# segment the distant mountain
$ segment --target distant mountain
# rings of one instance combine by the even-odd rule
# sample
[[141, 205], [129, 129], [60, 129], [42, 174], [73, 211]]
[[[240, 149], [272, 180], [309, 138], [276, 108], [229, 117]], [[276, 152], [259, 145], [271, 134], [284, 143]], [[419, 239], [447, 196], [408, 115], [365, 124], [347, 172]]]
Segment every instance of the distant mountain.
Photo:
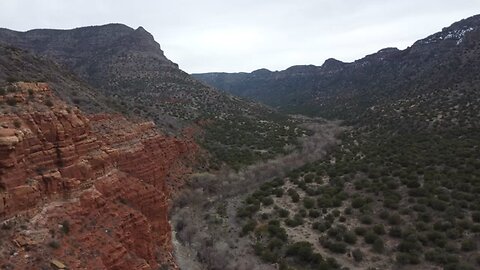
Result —
[[354, 119], [371, 106], [388, 103], [405, 97], [433, 91], [455, 87], [459, 82], [477, 84], [480, 79], [480, 14], [455, 23], [441, 31], [416, 42], [405, 50], [399, 50], [395, 48], [386, 48], [351, 63], [346, 63], [330, 58], [321, 66], [295, 66], [282, 71], [271, 72], [264, 69], [248, 73], [217, 73], [195, 74], [192, 75], [208, 84], [236, 95], [250, 98], [285, 110], [342, 119]]

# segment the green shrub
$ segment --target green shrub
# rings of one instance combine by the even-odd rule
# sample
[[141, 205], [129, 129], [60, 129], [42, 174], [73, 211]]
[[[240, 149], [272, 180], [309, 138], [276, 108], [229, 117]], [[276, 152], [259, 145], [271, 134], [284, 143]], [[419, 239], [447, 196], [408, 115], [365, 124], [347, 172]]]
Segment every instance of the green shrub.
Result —
[[384, 241], [380, 238], [377, 238], [374, 242], [372, 246], [372, 250], [377, 253], [383, 253], [385, 249]]
[[446, 244], [444, 248], [445, 250], [446, 251], [451, 253], [455, 253], [459, 252], [459, 249], [456, 243], [450, 242]]
[[429, 204], [429, 206], [435, 210], [440, 211], [445, 211], [447, 207], [447, 205], [444, 201], [437, 199], [432, 199]]
[[425, 231], [429, 229], [431, 227], [428, 224], [422, 221], [420, 221], [415, 223], [415, 228], [419, 231]]
[[433, 226], [434, 230], [441, 231], [446, 231], [453, 228], [453, 226], [452, 222], [444, 220], [440, 221], [435, 222]]
[[474, 224], [474, 226], [473, 224], [471, 228], [470, 228], [473, 233], [480, 233], [480, 224]]
[[315, 177], [315, 175], [310, 173], [304, 176], [304, 181], [307, 183], [312, 183]]
[[472, 212], [471, 217], [473, 222], [478, 223], [480, 223], [480, 212], [476, 211], [478, 212]]
[[451, 239], [457, 239], [461, 237], [462, 237], [462, 233], [463, 231], [459, 228], [451, 228], [446, 231], [446, 236]]
[[411, 236], [406, 237], [406, 239], [402, 239], [397, 247], [399, 251], [403, 252], [412, 253], [416, 253], [421, 251], [422, 250], [422, 246], [420, 242], [418, 241], [414, 235], [409, 235]]
[[17, 104], [17, 100], [14, 98], [7, 98], [6, 103], [10, 106], [16, 106]]
[[60, 245], [56, 240], [53, 240], [49, 242], [48, 245], [50, 247], [53, 249], [57, 249], [61, 246]]
[[397, 213], [395, 213], [391, 215], [388, 218], [388, 223], [391, 225], [398, 225], [402, 223], [402, 219], [400, 215]]
[[68, 220], [64, 220], [61, 224], [62, 225], [61, 227], [62, 231], [64, 234], [68, 234], [70, 231], [70, 224]]
[[282, 249], [283, 245], [284, 247], [285, 242], [280, 239], [279, 239], [275, 237], [275, 238], [270, 239], [267, 246], [271, 251], [276, 251]]
[[289, 245], [286, 250], [286, 256], [293, 256], [297, 257], [302, 261], [306, 263], [311, 263], [314, 257], [313, 249], [311, 243], [303, 241], [304, 242], [296, 242], [292, 244]]
[[267, 229], [271, 238], [275, 237], [286, 242], [288, 237], [286, 231], [283, 227], [280, 226], [280, 222], [277, 220], [271, 220], [268, 225], [268, 227]]
[[355, 249], [352, 251], [352, 255], [355, 261], [357, 262], [361, 262], [363, 259], [363, 254], [361, 250], [359, 249]]
[[344, 231], [342, 227], [340, 227], [336, 226], [338, 227], [333, 227], [328, 230], [327, 233], [330, 237], [333, 237], [341, 239], [341, 235], [342, 236]]
[[367, 215], [364, 215], [360, 217], [360, 219], [361, 223], [366, 224], [368, 225], [373, 223], [373, 220], [371, 216]]
[[314, 207], [315, 203], [315, 202], [312, 198], [308, 197], [305, 197], [303, 200], [303, 204], [305, 208], [310, 209]]
[[290, 189], [287, 191], [289, 195], [294, 203], [299, 202], [300, 198], [299, 194], [293, 189]]
[[3, 222], [1, 226], [1, 229], [4, 230], [9, 230], [13, 228], [11, 227], [13, 227], [11, 222]]
[[416, 254], [405, 253], [399, 252], [401, 253], [397, 253], [396, 260], [397, 263], [401, 265], [412, 264], [418, 264], [420, 263], [420, 259], [418, 255]]
[[268, 206], [273, 204], [274, 202], [274, 200], [270, 197], [264, 197], [261, 201], [264, 206]]
[[251, 195], [249, 196], [245, 199], [245, 203], [248, 204], [255, 204], [259, 203], [258, 199], [255, 198]]
[[384, 210], [385, 211], [380, 212], [379, 217], [384, 220], [387, 220], [389, 216], [389, 212]]
[[367, 230], [365, 227], [357, 227], [354, 229], [355, 233], [356, 234], [361, 236], [365, 235], [365, 234]]
[[367, 244], [373, 244], [379, 237], [372, 231], [367, 231], [364, 236], [364, 239]]
[[473, 223], [471, 221], [467, 220], [459, 220], [457, 223], [458, 226], [465, 230], [469, 230], [473, 225]]
[[445, 252], [440, 249], [436, 249], [432, 250], [429, 250], [424, 253], [425, 260], [435, 263], [443, 265], [455, 263], [458, 263], [459, 261], [458, 257], [452, 254], [449, 254]]
[[15, 128], [20, 128], [21, 126], [21, 122], [18, 120], [14, 120], [14, 122], [13, 123]]
[[303, 219], [300, 215], [296, 214], [293, 219], [289, 219], [291, 218], [285, 220], [285, 224], [289, 227], [296, 227], [303, 224], [304, 223]]
[[45, 100], [45, 105], [49, 107], [52, 107], [53, 106], [53, 102], [49, 99]]
[[324, 232], [329, 229], [330, 225], [330, 223], [321, 222], [323, 223], [317, 222], [315, 222], [312, 224], [312, 228], [321, 232]]
[[309, 216], [312, 218], [318, 218], [320, 216], [320, 212], [317, 210], [310, 210], [309, 212]]
[[237, 216], [240, 218], [252, 217], [253, 214], [257, 212], [260, 208], [260, 205], [258, 204], [254, 204], [256, 205], [247, 205], [249, 206], [239, 208], [237, 212]]
[[469, 264], [465, 262], [457, 262], [455, 263], [450, 263], [444, 266], [444, 270], [475, 270], [478, 268], [473, 267]]
[[283, 208], [278, 211], [280, 217], [285, 218], [289, 216], [290, 212], [286, 209], [283, 209]]
[[241, 236], [247, 235], [247, 234], [255, 229], [256, 225], [256, 221], [252, 219], [249, 219], [246, 224], [242, 227]]
[[351, 231], [348, 231], [344, 233], [343, 238], [344, 241], [349, 244], [353, 244], [352, 245], [356, 243], [357, 239], [356, 235], [355, 233]]
[[278, 188], [276, 189], [272, 192], [276, 195], [275, 196], [279, 198], [283, 196], [284, 192], [282, 188]]
[[468, 240], [464, 240], [461, 245], [461, 250], [467, 252], [472, 251], [477, 249], [477, 245], [475, 241], [472, 239], [466, 239]]
[[346, 244], [342, 242], [332, 241], [333, 242], [329, 242], [327, 248], [331, 251], [335, 253], [344, 254], [346, 251]]
[[356, 209], [360, 208], [365, 205], [366, 201], [361, 197], [355, 197], [353, 200], [352, 198], [351, 207]]
[[276, 263], [278, 259], [278, 255], [277, 255], [273, 252], [267, 249], [266, 249], [262, 251], [260, 256], [263, 261], [269, 263]]
[[384, 235], [386, 232], [384, 227], [383, 224], [377, 224], [373, 226], [373, 230], [376, 234], [380, 235]]
[[282, 179], [280, 178], [276, 178], [270, 182], [271, 186], [279, 188], [277, 187], [279, 187], [283, 186], [285, 183], [286, 182]]

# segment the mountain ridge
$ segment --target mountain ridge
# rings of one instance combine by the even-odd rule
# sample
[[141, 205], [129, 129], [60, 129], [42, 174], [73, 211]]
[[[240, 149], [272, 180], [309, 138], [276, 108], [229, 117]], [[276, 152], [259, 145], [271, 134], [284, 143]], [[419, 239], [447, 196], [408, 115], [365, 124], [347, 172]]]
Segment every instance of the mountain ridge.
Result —
[[[419, 85], [425, 89], [435, 85], [445, 87], [453, 84], [448, 76], [439, 76], [437, 71], [446, 67], [453, 68], [463, 68], [470, 74], [476, 72], [474, 68], [468, 69], [462, 61], [474, 61], [476, 48], [479, 38], [480, 15], [475, 15], [444, 28], [440, 31], [416, 42], [411, 46], [403, 50], [392, 48], [385, 48], [350, 63], [346, 63], [328, 58], [322, 66], [304, 65], [291, 67], [285, 70], [266, 73], [262, 75], [251, 73], [209, 73], [192, 75], [208, 84], [231, 93], [256, 100], [289, 112], [313, 114], [331, 118], [351, 118], [368, 108], [368, 104], [373, 104], [368, 96], [377, 95], [390, 95], [394, 97], [405, 90]], [[380, 85], [390, 85], [390, 89], [380, 89]], [[458, 61], [458, 56], [464, 56], [465, 60]], [[344, 103], [344, 109], [340, 108], [339, 103]], [[441, 70], [444, 74], [449, 71]]]

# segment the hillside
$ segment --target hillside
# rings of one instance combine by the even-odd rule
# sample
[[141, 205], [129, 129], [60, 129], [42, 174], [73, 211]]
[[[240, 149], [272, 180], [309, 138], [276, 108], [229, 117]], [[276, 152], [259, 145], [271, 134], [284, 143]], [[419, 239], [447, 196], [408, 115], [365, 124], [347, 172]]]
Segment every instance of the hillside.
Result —
[[63, 69], [51, 60], [34, 55], [26, 51], [10, 45], [0, 44], [0, 86], [4, 86], [5, 84], [20, 81], [48, 82], [53, 86], [53, 90], [57, 96], [61, 97], [65, 101], [72, 105], [78, 106], [88, 112], [112, 111], [107, 104], [108, 100], [100, 93], [73, 74]]
[[29, 51], [34, 54], [51, 59], [75, 74], [92, 86], [101, 95], [108, 97], [108, 105], [115, 110], [132, 117], [146, 118], [152, 120], [165, 132], [178, 135], [182, 129], [194, 126], [204, 131], [203, 135], [199, 132], [198, 142], [212, 154], [213, 160], [212, 166], [217, 167], [226, 164], [238, 168], [246, 164], [251, 164], [257, 160], [263, 160], [285, 152], [284, 145], [296, 145], [296, 138], [306, 132], [295, 128], [296, 124], [286, 117], [265, 106], [229, 95], [205, 85], [179, 69], [177, 65], [166, 58], [160, 46], [146, 30], [141, 27], [135, 29], [119, 24], [78, 28], [71, 30], [55, 30], [41, 29], [24, 32], [18, 32], [6, 29], [0, 29], [0, 41]]
[[453, 24], [439, 32], [417, 42], [403, 51], [393, 48], [384, 49], [351, 63], [346, 63], [330, 58], [321, 66], [294, 66], [286, 70], [273, 72], [263, 69], [248, 73], [216, 73], [196, 74], [192, 75], [215, 87], [237, 95], [254, 99], [284, 110], [341, 119], [353, 119], [373, 105], [384, 104], [406, 97], [425, 93], [432, 90], [453, 88], [460, 82], [476, 85], [479, 79], [478, 73], [480, 32], [480, 14]]

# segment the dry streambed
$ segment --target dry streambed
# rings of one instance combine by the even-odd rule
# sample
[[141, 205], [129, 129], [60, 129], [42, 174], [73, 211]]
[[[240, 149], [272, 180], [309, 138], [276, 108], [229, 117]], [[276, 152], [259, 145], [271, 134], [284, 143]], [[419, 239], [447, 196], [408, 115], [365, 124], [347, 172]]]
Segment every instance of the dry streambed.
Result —
[[261, 262], [253, 253], [250, 240], [246, 237], [240, 239], [239, 234], [241, 227], [236, 217], [237, 209], [246, 195], [256, 189], [265, 182], [277, 177], [283, 177], [287, 172], [324, 157], [330, 149], [339, 143], [338, 136], [346, 129], [337, 122], [332, 122], [319, 119], [304, 119], [304, 126], [314, 132], [312, 136], [300, 138], [301, 148], [289, 154], [270, 160], [249, 166], [238, 172], [223, 170], [214, 174], [206, 173], [197, 174], [192, 176], [184, 192], [177, 197], [171, 218], [172, 228], [172, 235], [176, 259], [181, 268], [194, 270], [199, 269], [275, 269], [275, 265], [267, 265]]

